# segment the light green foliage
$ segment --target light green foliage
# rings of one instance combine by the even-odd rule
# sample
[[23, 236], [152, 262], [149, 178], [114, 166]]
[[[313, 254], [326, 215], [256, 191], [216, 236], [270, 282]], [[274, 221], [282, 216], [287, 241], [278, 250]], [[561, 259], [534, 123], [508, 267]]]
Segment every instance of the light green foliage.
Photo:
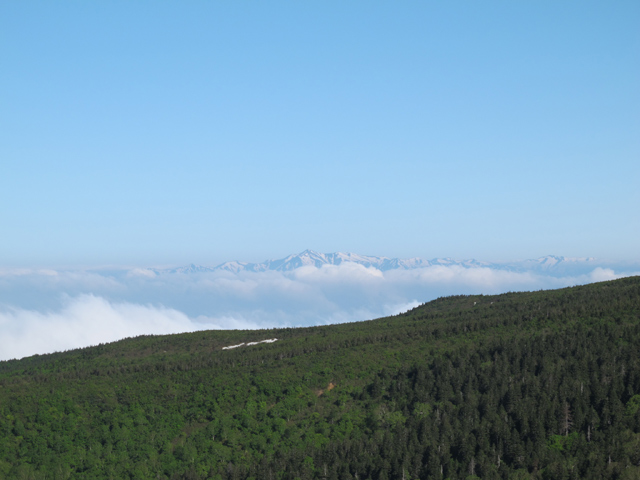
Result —
[[626, 415], [631, 416], [636, 416], [640, 407], [640, 394], [636, 394], [627, 402], [626, 407]]
[[578, 438], [578, 432], [574, 432], [566, 436], [562, 435], [554, 435], [550, 436], [547, 442], [547, 446], [549, 449], [554, 450], [561, 452], [570, 450], [575, 442]]
[[413, 411], [414, 415], [418, 417], [425, 417], [429, 416], [432, 410], [431, 404], [418, 402], [414, 404]]

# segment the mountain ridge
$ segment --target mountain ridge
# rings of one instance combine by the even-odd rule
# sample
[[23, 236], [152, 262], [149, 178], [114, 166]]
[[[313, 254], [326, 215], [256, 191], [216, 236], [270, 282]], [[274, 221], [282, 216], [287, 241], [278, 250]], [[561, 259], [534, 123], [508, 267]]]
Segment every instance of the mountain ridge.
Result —
[[633, 480], [640, 474], [640, 276], [561, 289], [491, 295], [457, 295], [435, 299], [402, 314], [367, 321], [315, 327], [250, 330], [211, 330], [172, 335], [148, 335], [80, 349], [0, 363], [0, 478], [219, 480], [369, 480], [518, 479], [545, 480], [564, 478]]
[[321, 253], [308, 249], [300, 253], [289, 255], [280, 259], [272, 259], [259, 263], [235, 261], [227, 261], [213, 267], [193, 264], [175, 268], [161, 269], [152, 269], [157, 274], [175, 273], [186, 274], [225, 271], [230, 273], [275, 271], [284, 272], [292, 271], [302, 267], [311, 266], [318, 268], [328, 265], [339, 265], [347, 263], [354, 263], [369, 268], [375, 268], [383, 272], [399, 269], [406, 270], [439, 266], [457, 266], [465, 268], [491, 268], [519, 272], [527, 270], [550, 272], [563, 270], [567, 267], [585, 266], [590, 268], [598, 266], [595, 257], [569, 257], [553, 255], [548, 255], [534, 259], [510, 262], [489, 262], [472, 259], [457, 260], [450, 257], [436, 258], [429, 260], [418, 257], [404, 258], [365, 255], [349, 252]]

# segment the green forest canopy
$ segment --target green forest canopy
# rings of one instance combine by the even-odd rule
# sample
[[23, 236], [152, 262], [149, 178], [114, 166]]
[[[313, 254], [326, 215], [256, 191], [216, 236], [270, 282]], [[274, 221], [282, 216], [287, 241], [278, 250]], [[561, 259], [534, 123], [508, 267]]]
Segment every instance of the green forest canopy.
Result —
[[[0, 363], [0, 478], [47, 479], [364, 479], [640, 478], [640, 276], [552, 291], [440, 298], [400, 315], [371, 321], [319, 327], [246, 331], [209, 331], [167, 336], [145, 336], [94, 347]], [[273, 338], [279, 341], [223, 350], [227, 346]]]

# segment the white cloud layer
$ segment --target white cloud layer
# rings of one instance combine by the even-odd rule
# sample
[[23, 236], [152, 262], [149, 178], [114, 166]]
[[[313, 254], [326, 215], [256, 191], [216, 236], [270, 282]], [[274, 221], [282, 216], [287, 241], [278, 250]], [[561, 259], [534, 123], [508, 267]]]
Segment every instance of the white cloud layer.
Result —
[[125, 303], [111, 303], [103, 298], [90, 295], [81, 295], [67, 301], [66, 305], [57, 312], [41, 312], [16, 308], [12, 308], [0, 313], [0, 329], [2, 333], [0, 343], [0, 359], [18, 358], [38, 353], [67, 350], [144, 334], [163, 334], [195, 330], [194, 324], [185, 314], [173, 309]]
[[613, 279], [633, 274], [632, 272], [616, 273], [613, 269], [599, 267], [586, 274], [558, 277], [530, 272], [516, 272], [482, 267], [438, 266], [408, 270], [390, 270], [385, 272], [351, 263], [338, 265], [307, 266], [288, 272], [271, 271], [230, 273], [222, 271], [187, 274], [159, 274], [147, 269], [96, 271], [13, 270], [0, 272], [0, 360], [87, 346], [144, 334], [165, 334], [207, 329], [249, 329], [285, 326], [320, 325], [362, 320], [400, 313], [439, 296], [458, 294], [493, 294], [511, 291], [556, 288]]

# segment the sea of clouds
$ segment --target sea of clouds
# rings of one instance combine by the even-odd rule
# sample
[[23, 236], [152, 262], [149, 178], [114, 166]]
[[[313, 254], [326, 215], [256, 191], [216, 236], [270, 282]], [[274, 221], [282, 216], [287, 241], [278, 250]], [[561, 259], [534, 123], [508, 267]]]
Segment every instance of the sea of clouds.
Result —
[[598, 267], [587, 273], [559, 276], [535, 272], [515, 272], [486, 267], [467, 268], [458, 265], [383, 271], [353, 263], [344, 263], [340, 265], [306, 266], [287, 272], [274, 271], [233, 273], [222, 271], [195, 273], [162, 273], [149, 269], [57, 270], [20, 269], [0, 270], [0, 360], [4, 360], [77, 348], [144, 334], [167, 334], [209, 329], [256, 329], [290, 326], [321, 325], [364, 320], [400, 313], [440, 296], [459, 294], [495, 294], [510, 291], [525, 291], [563, 287], [613, 279], [639, 273]]

